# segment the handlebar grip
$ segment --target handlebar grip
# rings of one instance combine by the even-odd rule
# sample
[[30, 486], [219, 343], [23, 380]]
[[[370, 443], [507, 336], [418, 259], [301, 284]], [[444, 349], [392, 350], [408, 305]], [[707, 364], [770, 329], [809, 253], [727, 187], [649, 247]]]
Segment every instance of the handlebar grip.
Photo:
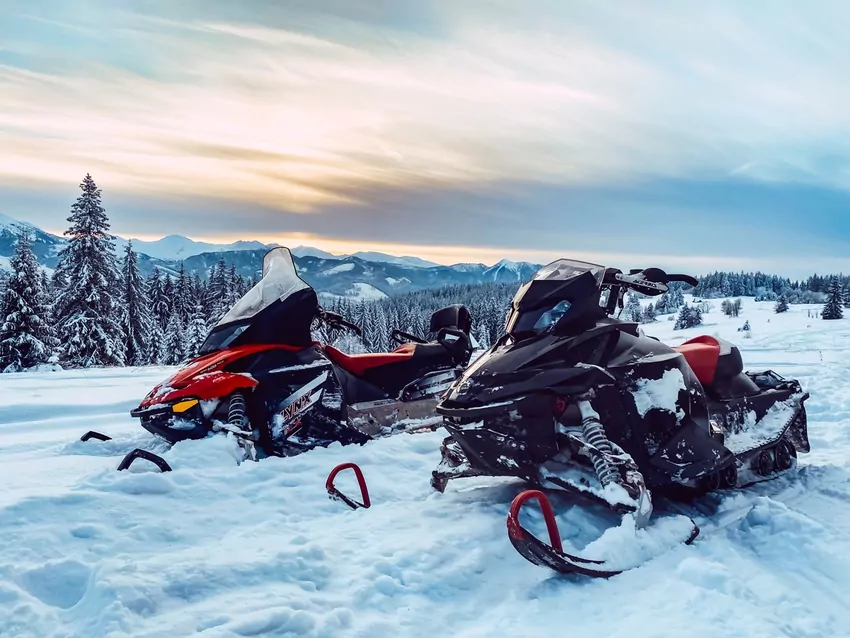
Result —
[[669, 274], [668, 277], [668, 281], [673, 282], [681, 282], [686, 283], [695, 288], [699, 283], [697, 279], [693, 277], [688, 275], [678, 274]]

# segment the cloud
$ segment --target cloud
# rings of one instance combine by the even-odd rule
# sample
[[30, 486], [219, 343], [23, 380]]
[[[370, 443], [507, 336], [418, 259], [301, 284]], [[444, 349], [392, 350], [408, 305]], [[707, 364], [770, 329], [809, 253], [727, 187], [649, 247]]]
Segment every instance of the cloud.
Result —
[[[115, 218], [137, 231], [192, 232], [204, 206], [226, 211], [203, 220], [208, 232], [304, 232], [339, 240], [368, 238], [402, 245], [414, 237], [433, 246], [441, 244], [432, 222], [470, 243], [528, 250], [601, 241], [615, 222], [624, 236], [607, 242], [621, 251], [629, 236], [663, 236], [673, 255], [691, 255], [693, 239], [672, 233], [677, 224], [716, 238], [715, 255], [748, 248], [733, 238], [722, 243], [717, 224], [742, 224], [764, 229], [754, 241], [763, 252], [792, 241], [792, 231], [778, 232], [770, 217], [788, 224], [809, 211], [801, 193], [811, 196], [849, 189], [850, 85], [842, 62], [850, 48], [841, 28], [850, 16], [846, 3], [821, 4], [817, 12], [789, 2], [641, 3], [485, 2], [328, 0], [288, 2], [146, 1], [126, 12], [118, 4], [93, 1], [88, 12], [72, 12], [63, 3], [40, 1], [4, 18], [0, 41], [0, 179], [22, 183], [46, 180], [71, 186], [90, 170], [106, 191], [136, 202], [183, 199], [160, 218]], [[776, 196], [788, 184], [799, 186], [790, 208]], [[811, 236], [812, 246], [833, 246], [826, 238]], [[827, 221], [824, 226], [842, 234], [847, 228]], [[826, 209], [842, 217], [832, 198]]]

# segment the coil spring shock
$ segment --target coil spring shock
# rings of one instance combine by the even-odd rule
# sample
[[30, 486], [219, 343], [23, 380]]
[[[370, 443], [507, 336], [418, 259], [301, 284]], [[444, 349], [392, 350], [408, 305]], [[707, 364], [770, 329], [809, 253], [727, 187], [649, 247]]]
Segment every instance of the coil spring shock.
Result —
[[227, 424], [234, 427], [231, 431], [237, 430], [241, 432], [245, 433], [244, 426], [246, 411], [246, 403], [244, 395], [240, 392], [236, 392], [230, 397]]
[[[582, 418], [582, 430], [585, 441], [603, 453], [614, 454], [613, 449], [604, 429], [603, 425], [599, 419], [599, 415], [592, 407], [588, 400], [579, 400], [578, 405]], [[605, 486], [611, 483], [621, 483], [620, 474], [616, 467], [603, 456], [596, 454], [591, 454], [590, 459], [596, 473], [602, 485]]]

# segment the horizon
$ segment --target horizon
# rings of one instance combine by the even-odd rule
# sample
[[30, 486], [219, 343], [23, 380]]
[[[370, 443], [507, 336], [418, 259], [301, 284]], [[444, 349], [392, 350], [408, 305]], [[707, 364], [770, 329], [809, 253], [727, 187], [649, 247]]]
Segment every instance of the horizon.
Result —
[[[394, 257], [411, 257], [432, 261], [438, 266], [452, 266], [471, 263], [483, 264], [488, 267], [493, 267], [503, 260], [526, 263], [543, 266], [558, 258], [585, 260], [579, 258], [576, 253], [564, 253], [546, 261], [536, 261], [532, 259], [512, 259], [503, 255], [491, 261], [439, 261], [427, 259], [421, 254], [403, 254], [399, 252], [392, 252], [392, 246], [380, 244], [370, 244], [368, 248], [361, 246], [355, 250], [343, 251], [295, 241], [288, 243], [276, 241], [264, 241], [255, 237], [217, 238], [205, 238], [201, 236], [191, 236], [179, 233], [169, 233], [165, 235], [153, 235], [138, 237], [123, 236], [113, 230], [113, 235], [122, 240], [130, 241], [155, 242], [171, 237], [176, 237], [196, 242], [224, 245], [228, 245], [238, 242], [259, 242], [267, 245], [276, 243], [292, 251], [300, 248], [315, 249], [329, 253], [335, 258], [343, 258], [359, 252], [377, 252]], [[727, 269], [716, 267], [710, 270], [697, 272], [665, 267], [666, 272], [678, 272], [700, 277], [716, 271], [727, 272], [757, 272], [789, 279], [793, 282], [801, 282], [812, 276], [843, 275], [843, 271], [817, 271], [805, 272], [801, 269], [797, 274], [788, 274], [763, 268], [741, 269]], [[63, 230], [35, 225], [41, 230], [63, 239]], [[587, 260], [605, 266], [611, 266], [614, 264]], [[625, 270], [631, 265], [622, 266], [613, 265]], [[635, 267], [650, 267], [646, 263]], [[143, 249], [136, 248], [136, 252], [144, 253]], [[22, 219], [16, 219], [29, 223], [33, 223]], [[660, 267], [658, 263], [652, 263], [656, 267]]]
[[652, 265], [685, 272], [760, 270], [800, 280], [814, 272], [846, 272], [850, 200], [850, 128], [848, 71], [837, 62], [850, 47], [840, 27], [850, 18], [850, 5], [828, 1], [816, 12], [796, 4], [680, 3], [557, 5], [543, 0], [452, 3], [441, 0], [390, 6], [376, 0], [201, 3], [88, 1], [83, 8], [54, 0], [7, 10], [0, 32], [0, 212], [59, 233], [82, 176], [89, 171], [102, 189], [115, 234], [140, 238], [178, 234], [217, 244], [248, 238], [268, 243], [303, 244], [334, 253], [369, 251], [414, 256], [443, 264], [510, 260], [544, 263], [563, 256], [631, 268]]

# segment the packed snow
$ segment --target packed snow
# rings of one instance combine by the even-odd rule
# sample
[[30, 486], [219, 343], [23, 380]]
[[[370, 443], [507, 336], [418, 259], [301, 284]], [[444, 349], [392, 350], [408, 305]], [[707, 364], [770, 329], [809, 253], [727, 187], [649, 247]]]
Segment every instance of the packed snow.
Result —
[[[779, 479], [722, 497], [716, 517], [698, 521], [704, 531], [691, 547], [678, 543], [682, 518], [662, 519], [644, 533], [563, 497], [552, 498], [565, 544], [602, 552], [637, 567], [607, 581], [566, 578], [527, 562], [511, 548], [504, 521], [512, 498], [524, 487], [517, 480], [480, 478], [452, 481], [443, 495], [429, 488], [430, 471], [437, 466], [443, 431], [398, 435], [357, 447], [332, 446], [297, 457], [236, 464], [232, 442], [222, 437], [166, 447], [139, 428], [127, 413], [157, 383], [169, 376], [170, 368], [76, 370], [0, 375], [0, 530], [0, 636], [191, 636], [517, 637], [588, 636], [751, 638], [847, 636], [850, 618], [850, 320], [826, 321], [807, 317], [810, 306], [792, 306], [786, 314], [774, 315], [771, 304], [745, 299], [741, 316], [732, 320], [713, 310], [703, 327], [677, 331], [664, 319], [643, 329], [674, 345], [702, 333], [722, 336], [740, 345], [748, 369], [769, 369], [799, 379], [812, 398], [807, 402], [812, 453], [801, 456], [798, 469]], [[336, 463], [358, 462], [368, 482], [372, 508], [354, 511], [327, 497], [323, 481]], [[175, 471], [163, 475], [144, 461], [119, 474], [115, 469], [121, 456], [135, 446], [162, 452]], [[532, 504], [522, 523], [545, 539], [545, 527]], [[114, 436], [114, 441], [80, 443], [77, 438], [91, 428]], [[336, 480], [343, 491], [359, 498], [350, 471]], [[747, 319], [751, 339], [736, 331]], [[599, 540], [601, 520], [612, 526]]]

